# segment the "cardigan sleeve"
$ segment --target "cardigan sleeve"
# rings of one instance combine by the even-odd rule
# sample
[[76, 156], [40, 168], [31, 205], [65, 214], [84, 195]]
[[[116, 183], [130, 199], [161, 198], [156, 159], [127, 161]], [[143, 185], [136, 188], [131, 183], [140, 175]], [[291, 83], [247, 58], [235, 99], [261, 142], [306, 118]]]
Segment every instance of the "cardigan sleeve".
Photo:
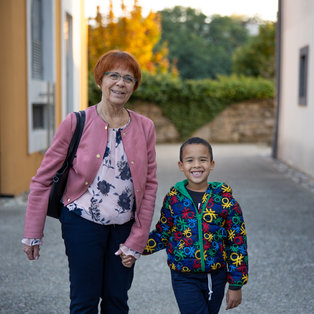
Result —
[[24, 238], [43, 238], [43, 231], [46, 217], [49, 195], [53, 177], [56, 172], [62, 165], [65, 159], [69, 145], [75, 129], [76, 123], [76, 119], [74, 113], [70, 113], [60, 125], [54, 137], [51, 145], [48, 149], [35, 176], [31, 179], [30, 190], [25, 217]]
[[150, 119], [149, 124], [147, 118], [146, 118], [144, 134], [146, 143], [147, 151], [147, 165], [139, 165], [142, 167], [147, 167], [146, 181], [144, 185], [144, 190], [142, 199], [140, 202], [140, 208], [136, 208], [135, 217], [136, 221], [133, 225], [129, 236], [125, 243], [126, 246], [138, 252], [142, 253], [146, 245], [149, 232], [154, 211], [157, 188], [158, 184], [156, 174], [157, 167], [156, 158], [155, 144], [156, 140], [155, 128], [153, 123]]

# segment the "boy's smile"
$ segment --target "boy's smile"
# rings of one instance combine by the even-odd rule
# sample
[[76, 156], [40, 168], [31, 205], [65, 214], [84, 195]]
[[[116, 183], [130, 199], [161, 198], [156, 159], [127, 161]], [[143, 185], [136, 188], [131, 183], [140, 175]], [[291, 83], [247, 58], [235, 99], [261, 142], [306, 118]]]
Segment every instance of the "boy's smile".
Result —
[[188, 180], [187, 188], [194, 191], [203, 191], [205, 192], [208, 186], [208, 178], [210, 171], [214, 169], [215, 162], [211, 161], [211, 157], [210, 153], [208, 149], [205, 145], [201, 144], [190, 144], [184, 147], [182, 155], [182, 163], [180, 160], [178, 163], [180, 170], [184, 172], [184, 174]]

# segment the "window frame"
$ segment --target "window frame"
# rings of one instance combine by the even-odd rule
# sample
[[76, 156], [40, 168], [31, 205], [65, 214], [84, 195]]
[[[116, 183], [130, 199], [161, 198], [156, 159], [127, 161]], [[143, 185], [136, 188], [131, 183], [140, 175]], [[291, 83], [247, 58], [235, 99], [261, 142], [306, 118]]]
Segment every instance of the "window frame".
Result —
[[[28, 76], [27, 74], [28, 96], [28, 154], [40, 151], [44, 151], [49, 147], [54, 131], [55, 120], [54, 113], [54, 107], [55, 63], [55, 0], [27, 0], [27, 8], [26, 12], [27, 16], [27, 52], [28, 56], [27, 61]], [[43, 113], [42, 116], [44, 120], [42, 123], [35, 122], [34, 108], [40, 106]], [[36, 64], [34, 67], [34, 57], [33, 40], [35, 38], [41, 46], [39, 50], [40, 54], [36, 58]], [[36, 7], [41, 16], [36, 18], [33, 22], [33, 7]], [[33, 28], [38, 26], [40, 22], [41, 31], [35, 30], [35, 37], [33, 38]]]
[[308, 83], [309, 60], [309, 45], [308, 45], [301, 48], [300, 47], [299, 54], [299, 72], [298, 93], [298, 104], [301, 106], [307, 106]]

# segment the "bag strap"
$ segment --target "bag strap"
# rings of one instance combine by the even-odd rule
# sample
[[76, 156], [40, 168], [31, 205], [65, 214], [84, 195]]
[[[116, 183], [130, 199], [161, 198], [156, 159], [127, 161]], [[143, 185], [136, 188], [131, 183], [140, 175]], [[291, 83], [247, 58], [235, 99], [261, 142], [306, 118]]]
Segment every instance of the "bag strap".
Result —
[[70, 168], [72, 165], [73, 160], [76, 154], [77, 149], [79, 145], [80, 140], [83, 132], [85, 121], [85, 111], [81, 111], [79, 112], [75, 112], [77, 122], [75, 131], [71, 140], [66, 158], [66, 161], [70, 164], [68, 164]]

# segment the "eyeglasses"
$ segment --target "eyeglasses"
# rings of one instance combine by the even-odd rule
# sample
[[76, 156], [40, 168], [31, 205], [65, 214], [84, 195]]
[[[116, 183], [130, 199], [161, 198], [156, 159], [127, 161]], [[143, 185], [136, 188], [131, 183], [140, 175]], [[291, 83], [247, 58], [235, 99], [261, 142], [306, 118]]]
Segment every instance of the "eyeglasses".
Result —
[[118, 81], [122, 78], [125, 83], [128, 84], [135, 84], [137, 81], [137, 79], [130, 75], [122, 75], [117, 72], [105, 72], [105, 75], [109, 77], [112, 81]]

